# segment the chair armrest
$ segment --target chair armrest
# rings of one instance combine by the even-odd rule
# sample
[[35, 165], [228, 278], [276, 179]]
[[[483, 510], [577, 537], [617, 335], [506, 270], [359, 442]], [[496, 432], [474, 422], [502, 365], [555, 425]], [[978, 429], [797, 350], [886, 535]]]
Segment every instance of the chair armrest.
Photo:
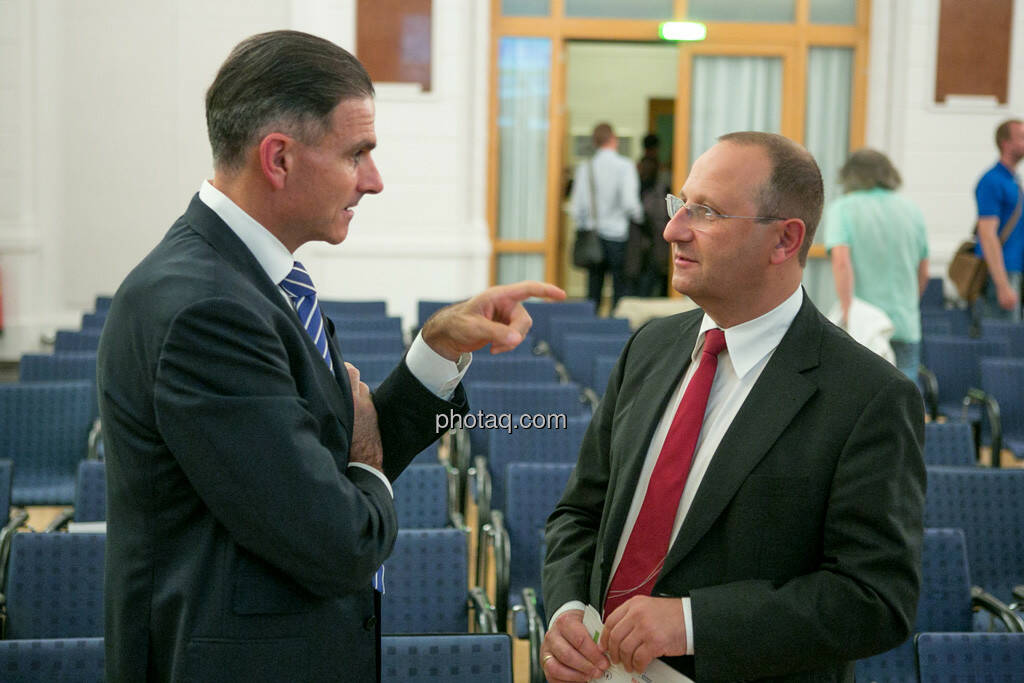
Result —
[[1002, 449], [1002, 431], [999, 405], [996, 399], [980, 389], [970, 388], [963, 400], [963, 409], [966, 417], [967, 408], [972, 404], [978, 403], [984, 405], [986, 409], [986, 415], [990, 426], [991, 436], [991, 467], [1000, 468], [1000, 453]]
[[[0, 591], [4, 590], [6, 579], [6, 575], [11, 548], [12, 539], [18, 528], [26, 522], [29, 516], [27, 511], [20, 509], [15, 510], [7, 524], [0, 531]], [[0, 612], [0, 621], [5, 622], [6, 607], [5, 598], [0, 592]], [[0, 632], [4, 629], [5, 623], [1, 623]]]
[[102, 440], [102, 427], [100, 418], [96, 417], [88, 435], [88, 444], [87, 459], [92, 460], [100, 460], [99, 447]]
[[540, 659], [541, 655], [541, 648], [545, 635], [545, 630], [543, 622], [537, 610], [537, 601], [535, 588], [527, 587], [522, 590], [523, 605], [526, 613], [529, 643], [530, 667], [529, 679], [530, 683], [544, 683], [545, 679]]
[[1009, 605], [1009, 609], [1016, 612], [1024, 610], [1024, 585], [1019, 585], [1012, 588], [1012, 595], [1015, 601]]
[[477, 510], [476, 526], [477, 530], [477, 570], [475, 579], [476, 585], [481, 586], [486, 585], [485, 578], [487, 544], [484, 540], [485, 529], [490, 521], [491, 513], [491, 503], [492, 483], [487, 464], [487, 460], [482, 456], [477, 456], [474, 460], [474, 466], [471, 470], [473, 480]]
[[938, 383], [936, 375], [929, 369], [921, 363], [918, 368], [918, 375], [924, 385], [924, 399], [927, 411], [933, 421], [938, 418]]
[[500, 628], [507, 631], [508, 627], [508, 610], [510, 585], [510, 545], [507, 531], [504, 526], [504, 519], [503, 514], [499, 509], [491, 512], [491, 519], [487, 526], [487, 530], [483, 537], [493, 549], [495, 560], [495, 607], [496, 621]]
[[972, 608], [985, 610], [1000, 619], [1011, 633], [1024, 633], [1024, 619], [1015, 613], [1004, 603], [994, 596], [984, 591], [981, 587], [972, 586], [971, 593]]
[[568, 383], [573, 380], [566, 367], [561, 361], [556, 359], [554, 362], [556, 374], [558, 378], [559, 383], [564, 384]]
[[600, 399], [595, 390], [589, 387], [585, 387], [582, 391], [584, 400], [590, 407], [592, 413], [595, 412], [600, 401]]
[[458, 506], [458, 472], [456, 468], [449, 463], [444, 463], [446, 475], [447, 489], [447, 514], [449, 521], [453, 527], [466, 530], [465, 516]]
[[45, 533], [50, 533], [67, 530], [68, 523], [74, 520], [74, 512], [73, 508], [68, 508], [59, 513], [44, 530]]
[[473, 586], [469, 592], [469, 606], [473, 615], [477, 633], [497, 633], [499, 632], [495, 618], [495, 608], [488, 600], [487, 596], [484, 590], [478, 586]]
[[451, 440], [450, 464], [456, 470], [455, 501], [455, 511], [465, 514], [466, 508], [468, 481], [468, 471], [470, 467], [471, 451], [469, 436], [465, 429], [461, 427], [453, 431], [453, 436]]

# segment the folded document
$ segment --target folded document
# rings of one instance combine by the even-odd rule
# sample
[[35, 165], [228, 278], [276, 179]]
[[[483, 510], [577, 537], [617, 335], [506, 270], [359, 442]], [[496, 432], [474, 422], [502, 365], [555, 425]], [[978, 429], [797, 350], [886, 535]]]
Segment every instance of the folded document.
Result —
[[[644, 673], [628, 673], [621, 664], [613, 664], [607, 669], [602, 677], [594, 680], [610, 683], [694, 683], [691, 679], [677, 671], [658, 659], [653, 659]], [[588, 605], [585, 610], [583, 620], [585, 626], [595, 642], [599, 641], [603, 626], [599, 612], [592, 606]]]

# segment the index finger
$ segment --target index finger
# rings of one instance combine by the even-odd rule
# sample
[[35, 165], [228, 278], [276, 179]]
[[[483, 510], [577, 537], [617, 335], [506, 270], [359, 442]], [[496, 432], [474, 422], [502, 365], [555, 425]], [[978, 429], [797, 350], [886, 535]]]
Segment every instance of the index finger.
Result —
[[495, 288], [500, 295], [510, 297], [520, 301], [533, 297], [546, 298], [560, 300], [567, 298], [564, 290], [552, 284], [536, 281], [521, 281], [505, 285], [500, 285]]

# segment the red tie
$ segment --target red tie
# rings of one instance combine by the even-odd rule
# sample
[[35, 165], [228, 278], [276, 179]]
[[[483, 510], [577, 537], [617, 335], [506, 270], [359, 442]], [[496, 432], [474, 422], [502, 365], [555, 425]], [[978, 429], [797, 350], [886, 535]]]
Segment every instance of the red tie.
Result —
[[715, 328], [706, 332], [700, 363], [684, 393], [652, 473], [645, 498], [619, 564], [607, 592], [604, 613], [605, 619], [619, 606], [635, 595], [650, 595], [663, 565], [668, 550], [671, 533], [702, 425], [710, 391], [717, 367], [719, 353], [726, 347], [723, 330]]

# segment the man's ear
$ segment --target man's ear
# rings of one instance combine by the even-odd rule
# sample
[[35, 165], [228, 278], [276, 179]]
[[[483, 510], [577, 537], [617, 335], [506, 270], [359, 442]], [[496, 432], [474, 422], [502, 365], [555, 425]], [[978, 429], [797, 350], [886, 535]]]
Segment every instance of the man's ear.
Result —
[[791, 258], [797, 257], [802, 246], [806, 235], [806, 226], [801, 219], [793, 218], [785, 220], [777, 234], [778, 240], [771, 253], [770, 262], [774, 265], [780, 264]]
[[283, 133], [274, 132], [267, 135], [260, 141], [257, 151], [262, 174], [273, 189], [280, 190], [284, 188], [286, 179], [292, 165], [292, 153], [294, 146], [294, 140]]

